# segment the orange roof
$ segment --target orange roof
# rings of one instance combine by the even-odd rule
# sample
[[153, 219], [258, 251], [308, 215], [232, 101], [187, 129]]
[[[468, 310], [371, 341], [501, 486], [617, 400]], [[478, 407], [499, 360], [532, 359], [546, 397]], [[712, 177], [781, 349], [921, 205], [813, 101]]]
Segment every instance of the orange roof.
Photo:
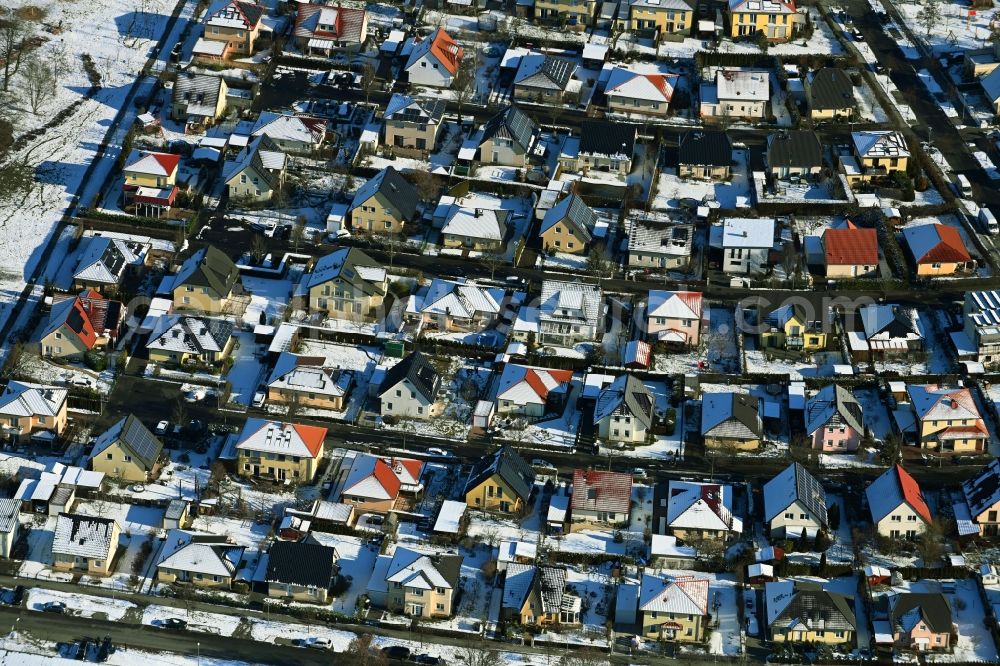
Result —
[[957, 228], [944, 224], [935, 224], [936, 230], [940, 241], [922, 256], [917, 258], [917, 263], [940, 263], [969, 262], [971, 258], [959, 232]]
[[156, 153], [149, 153], [164, 169], [167, 174], [172, 174], [177, 169], [181, 156], [175, 154], [154, 152]]
[[430, 50], [439, 61], [453, 76], [457, 74], [458, 68], [461, 60], [464, 54], [464, 51], [447, 32], [440, 28], [435, 31], [431, 41]]
[[65, 322], [66, 326], [78, 336], [88, 350], [93, 349], [97, 340], [97, 335], [90, 317], [83, 305], [80, 298], [76, 298], [67, 315]]
[[400, 480], [393, 471], [387, 462], [383, 459], [379, 458], [375, 462], [372, 474], [390, 497], [397, 497], [401, 484]]
[[[645, 74], [644, 76], [659, 90], [666, 100], [671, 100], [673, 91], [673, 87], [668, 83], [668, 77], [660, 74]], [[669, 78], [677, 79], [676, 75]]]
[[[536, 394], [544, 400], [550, 391], [550, 390], [534, 368], [528, 368], [525, 373], [524, 379]], [[553, 369], [551, 370], [545, 370], [552, 378], [560, 384], [568, 382], [572, 379], [572, 371], [568, 370], [563, 370]]]
[[327, 429], [323, 427], [298, 424], [291, 424], [313, 457], [317, 457], [321, 450], [327, 433]]
[[865, 265], [872, 266], [878, 264], [878, 243], [876, 230], [871, 228], [858, 228], [852, 224], [849, 228], [833, 229], [828, 229], [824, 232], [823, 240], [827, 265]]
[[929, 524], [932, 520], [931, 513], [923, 497], [921, 489], [913, 478], [901, 465], [897, 464], [895, 467], [896, 474], [904, 501]]
[[413, 459], [396, 459], [394, 461], [399, 463], [404, 467], [405, 467], [413, 479], [419, 481], [421, 471], [423, 465], [422, 461]]

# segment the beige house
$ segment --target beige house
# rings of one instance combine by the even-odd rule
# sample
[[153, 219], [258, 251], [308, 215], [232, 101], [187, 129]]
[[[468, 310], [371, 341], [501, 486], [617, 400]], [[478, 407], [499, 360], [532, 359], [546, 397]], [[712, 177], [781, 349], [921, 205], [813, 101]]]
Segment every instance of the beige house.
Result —
[[37, 437], [45, 433], [57, 437], [64, 432], [67, 422], [67, 401], [68, 391], [65, 389], [11, 380], [0, 394], [0, 436], [4, 441], [17, 444], [25, 443], [33, 437]]
[[534, 145], [538, 128], [528, 115], [515, 106], [509, 106], [487, 121], [479, 138], [479, 161], [484, 164], [524, 168], [528, 165], [528, 156]]
[[638, 633], [645, 638], [688, 643], [700, 642], [704, 638], [707, 621], [709, 598], [709, 580], [692, 576], [656, 575], [644, 572], [640, 581], [638, 601]]
[[686, 35], [690, 34], [694, 19], [694, 7], [684, 0], [634, 0], [628, 4], [630, 31], [642, 35], [650, 35], [657, 37], [668, 35]]
[[329, 318], [361, 322], [374, 320], [378, 314], [387, 291], [388, 277], [385, 267], [358, 248], [339, 248], [317, 260], [307, 278], [309, 311], [322, 313]]
[[428, 100], [415, 98], [395, 92], [390, 100], [383, 115], [384, 127], [384, 146], [391, 148], [394, 154], [417, 159], [425, 159], [436, 146], [439, 131], [442, 126], [446, 103], [443, 99]]
[[700, 340], [700, 331], [703, 314], [702, 308], [703, 298], [700, 292], [650, 290], [648, 298], [646, 312], [646, 332], [649, 340], [684, 347], [697, 347]]
[[107, 576], [112, 573], [115, 557], [119, 547], [120, 528], [115, 520], [75, 514], [61, 513], [58, 517], [53, 537], [51, 549], [53, 561], [52, 568], [57, 571], [74, 571], [96, 576]]
[[631, 512], [632, 490], [632, 478], [631, 474], [601, 470], [591, 470], [575, 469], [573, 476], [573, 492], [570, 503], [570, 514], [569, 521], [571, 530], [627, 526]]
[[580, 598], [566, 591], [566, 570], [560, 567], [535, 565], [512, 562], [507, 564], [504, 579], [501, 606], [501, 615], [507, 622], [521, 626], [534, 626], [541, 627], [553, 625], [564, 626], [579, 625], [582, 602]]
[[962, 483], [962, 491], [969, 509], [970, 516], [978, 528], [981, 535], [988, 536], [995, 536], [1000, 533], [1000, 459], [994, 459], [977, 475], [967, 480]]
[[385, 575], [386, 591], [385, 607], [390, 611], [417, 618], [449, 618], [454, 612], [453, 601], [459, 585], [463, 556], [453, 554], [427, 554], [399, 546], [393, 554]]
[[906, 173], [910, 154], [908, 143], [900, 131], [873, 131], [852, 132], [853, 156], [840, 156], [840, 162], [848, 181], [852, 185], [858, 183], [891, 176], [897, 172]]
[[234, 161], [226, 163], [223, 176], [229, 198], [235, 203], [267, 203], [280, 191], [284, 184], [287, 162], [287, 156], [268, 135], [260, 135], [251, 140], [239, 153]]
[[401, 233], [407, 223], [415, 221], [419, 197], [414, 187], [401, 176], [392, 166], [388, 166], [377, 174], [357, 191], [348, 210], [353, 228], [376, 234], [393, 233]]
[[198, 129], [203, 129], [215, 124], [225, 113], [227, 106], [227, 96], [229, 89], [223, 77], [205, 74], [180, 73], [175, 81], [172, 96], [171, 119], [185, 123], [185, 129], [191, 131]]
[[336, 577], [336, 563], [339, 558], [335, 548], [303, 541], [274, 541], [268, 551], [268, 562], [265, 577], [269, 597], [302, 602], [326, 604], [329, 598], [329, 591]]
[[534, 6], [536, 18], [546, 25], [556, 25], [578, 31], [582, 31], [591, 24], [598, 4], [596, 0], [537, 0]]
[[733, 488], [728, 485], [713, 483], [701, 483], [677, 480], [670, 480], [668, 487], [665, 526], [667, 532], [683, 542], [706, 540], [715, 540], [726, 541], [742, 532], [742, 520], [733, 514]]
[[252, 55], [255, 49], [255, 44], [260, 34], [261, 20], [266, 10], [261, 6], [247, 0], [222, 0], [211, 5], [205, 15], [203, 35], [196, 44], [193, 52], [195, 56], [210, 60], [227, 60], [234, 57], [244, 57]]
[[531, 466], [512, 448], [504, 446], [493, 454], [480, 459], [474, 466], [464, 491], [466, 503], [469, 507], [508, 514], [518, 514], [525, 508], [530, 500], [535, 480], [535, 473]]
[[699, 129], [686, 131], [681, 137], [678, 148], [678, 175], [684, 178], [693, 178], [705, 180], [726, 180], [730, 179], [733, 160], [733, 150], [731, 140], [726, 132], [721, 130]]
[[267, 382], [267, 399], [270, 403], [340, 412], [345, 409], [346, 402], [355, 384], [355, 372], [337, 367], [329, 366], [324, 357], [300, 356], [282, 351]]
[[607, 99], [608, 110], [613, 113], [631, 114], [635, 113], [666, 118], [671, 112], [671, 103], [675, 89], [679, 84], [680, 76], [672, 73], [639, 73], [620, 67], [613, 67], [606, 84], [605, 92]]
[[804, 535], [812, 538], [827, 526], [827, 502], [824, 487], [800, 463], [793, 463], [765, 484], [763, 488], [765, 522], [773, 539], [789, 538], [794, 539]]
[[593, 238], [593, 231], [597, 223], [597, 217], [593, 210], [576, 194], [570, 194], [545, 212], [539, 231], [542, 247], [551, 251], [572, 254], [584, 254]]
[[413, 352], [399, 363], [388, 369], [378, 390], [382, 415], [423, 420], [433, 418], [439, 415], [443, 406], [438, 399], [438, 393], [441, 387], [441, 377], [425, 355], [420, 352]]
[[423, 468], [423, 462], [414, 459], [391, 457], [381, 457], [359, 452], [354, 458], [341, 487], [338, 501], [354, 507], [357, 512], [387, 513], [396, 509], [402, 509], [407, 496], [412, 498], [423, 490], [420, 479]]
[[228, 312], [231, 299], [239, 281], [239, 271], [234, 262], [224, 253], [213, 246], [209, 245], [197, 251], [182, 263], [174, 279], [172, 289], [173, 310], [195, 310], [210, 314], [219, 314]]
[[257, 418], [250, 418], [246, 422], [236, 444], [238, 473], [242, 476], [257, 479], [268, 480], [278, 483], [312, 483], [323, 455], [327, 429], [322, 427], [273, 421]]
[[763, 425], [760, 413], [760, 399], [748, 394], [728, 392], [704, 394], [702, 400], [701, 432], [706, 448], [719, 449], [753, 450], [759, 448], [763, 435]]
[[102, 472], [108, 476], [124, 481], [145, 483], [159, 475], [160, 461], [163, 445], [138, 418], [131, 414], [121, 419], [98, 437], [92, 448], [90, 466], [95, 471]]
[[628, 444], [639, 445], [647, 443], [647, 437], [651, 435], [655, 416], [655, 400], [643, 382], [633, 375], [621, 375], [601, 390], [598, 394], [593, 416], [599, 438], [608, 442], [623, 442]]
[[933, 519], [921, 489], [913, 477], [899, 465], [894, 465], [871, 483], [865, 491], [873, 524], [878, 535], [887, 538], [895, 539], [916, 537], [924, 532]]
[[441, 232], [442, 245], [449, 248], [464, 248], [476, 251], [485, 251], [490, 250], [502, 252], [512, 211], [502, 209], [468, 207], [458, 204], [453, 204], [447, 213]]
[[226, 320], [184, 316], [163, 319], [158, 329], [152, 332], [146, 346], [148, 359], [153, 362], [181, 367], [192, 363], [210, 365], [218, 365], [228, 358], [235, 344], [234, 324]]
[[764, 587], [764, 617], [768, 618], [767, 632], [772, 642], [802, 645], [839, 645], [854, 646], [857, 627], [857, 620], [852, 609], [852, 602], [843, 595], [825, 590], [817, 583], [793, 581], [767, 582]]
[[226, 536], [178, 529], [172, 529], [168, 533], [161, 552], [161, 558], [157, 565], [157, 582], [165, 584], [189, 584], [195, 587], [226, 590], [231, 588], [243, 558], [245, 547], [230, 543]]

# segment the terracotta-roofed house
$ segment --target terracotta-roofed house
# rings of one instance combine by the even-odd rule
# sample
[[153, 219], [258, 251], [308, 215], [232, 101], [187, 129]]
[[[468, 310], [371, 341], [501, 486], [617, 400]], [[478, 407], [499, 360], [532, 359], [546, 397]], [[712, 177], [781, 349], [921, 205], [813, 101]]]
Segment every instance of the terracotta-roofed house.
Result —
[[903, 236], [910, 255], [915, 263], [917, 275], [925, 277], [944, 276], [974, 270], [975, 264], [958, 229], [952, 226], [940, 223], [927, 223], [907, 226], [903, 228]]
[[123, 205], [126, 210], [134, 210], [137, 214], [149, 216], [158, 216], [172, 207], [175, 201], [178, 189], [176, 183], [176, 179], [181, 156], [168, 153], [134, 151], [123, 167]]
[[544, 369], [508, 363], [503, 369], [499, 380], [496, 401], [498, 413], [520, 415], [533, 418], [538, 418], [561, 407], [566, 397], [573, 374], [571, 370], [553, 369]]
[[699, 292], [650, 290], [646, 314], [647, 334], [650, 340], [685, 347], [694, 347], [698, 345], [703, 314], [703, 295]]
[[878, 246], [877, 233], [874, 228], [861, 228], [849, 222], [846, 228], [829, 228], [824, 231], [822, 238], [826, 268], [826, 277], [831, 278], [857, 278], [874, 276], [878, 269]]
[[310, 483], [314, 478], [323, 454], [327, 429], [322, 427], [273, 421], [257, 418], [249, 418], [246, 423], [236, 443], [238, 458], [238, 471], [241, 476], [270, 480], [279, 483]]
[[349, 53], [359, 51], [368, 39], [368, 15], [365, 9], [303, 2], [297, 4], [294, 32], [294, 40], [297, 48], [307, 54], [329, 57], [338, 53]]
[[686, 542], [707, 539], [725, 540], [742, 532], [742, 520], [733, 515], [733, 490], [731, 486], [714, 483], [702, 483], [674, 480], [668, 483], [666, 523], [667, 531], [680, 540]]
[[679, 83], [680, 76], [675, 74], [640, 73], [616, 66], [610, 73], [605, 90], [609, 112], [617, 113], [637, 113], [656, 116], [668, 116], [675, 89]]
[[947, 451], [958, 453], [978, 453], [986, 451], [989, 432], [970, 389], [966, 387], [952, 387], [930, 384], [926, 385], [908, 385], [906, 389], [916, 420], [918, 428], [916, 444], [924, 449], [934, 450], [940, 453]]
[[910, 474], [898, 464], [891, 467], [868, 486], [866, 493], [872, 520], [878, 535], [888, 538], [912, 538], [923, 533], [932, 520], [930, 510], [919, 486]]
[[449, 88], [458, 72], [465, 51], [443, 28], [438, 28], [431, 35], [416, 42], [403, 69], [408, 75], [410, 84], [415, 85], [442, 88]]
[[385, 513], [396, 509], [402, 495], [412, 496], [422, 489], [420, 481], [423, 465], [421, 461], [407, 458], [381, 457], [358, 452], [352, 463], [340, 491], [339, 502], [354, 506], [357, 511], [371, 511]]
[[643, 572], [640, 582], [638, 600], [638, 610], [640, 633], [646, 638], [684, 642], [700, 642], [704, 637], [708, 622], [709, 602], [709, 579], [692, 576], [659, 575]]
[[588, 529], [596, 525], [621, 525], [629, 522], [632, 488], [632, 478], [630, 474], [608, 471], [575, 469], [573, 477], [573, 493], [570, 505], [570, 530]]

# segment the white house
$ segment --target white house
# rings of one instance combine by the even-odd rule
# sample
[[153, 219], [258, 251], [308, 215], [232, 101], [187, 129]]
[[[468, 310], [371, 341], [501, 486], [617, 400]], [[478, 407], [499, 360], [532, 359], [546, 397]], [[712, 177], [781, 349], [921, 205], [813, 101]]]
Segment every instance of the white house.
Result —
[[570, 347], [581, 342], [593, 341], [603, 329], [603, 294], [600, 286], [574, 282], [563, 282], [551, 280], [544, 280], [542, 286], [539, 310], [539, 342], [543, 344], [553, 344], [565, 347]]
[[514, 414], [537, 418], [560, 405], [567, 395], [572, 377], [572, 370], [544, 369], [508, 363], [504, 367], [498, 382], [496, 401], [498, 414]]
[[878, 535], [888, 538], [910, 538], [922, 534], [933, 519], [921, 489], [913, 477], [898, 464], [890, 468], [869, 485], [866, 491], [872, 522], [875, 526]]
[[[682, 541], [705, 539], [726, 539], [730, 535], [742, 532], [742, 520], [733, 515], [733, 490], [731, 486], [714, 483], [702, 483], [673, 480], [668, 483], [666, 522], [665, 529]], [[654, 526], [654, 531], [659, 531], [665, 526]]]
[[464, 51], [448, 33], [439, 28], [435, 32], [414, 44], [404, 69], [409, 74], [409, 82], [414, 85], [444, 88], [449, 88], [458, 72]]
[[770, 99], [770, 74], [765, 71], [734, 69], [721, 69], [716, 72], [715, 83], [702, 83], [700, 90], [701, 107], [699, 112], [702, 118], [764, 119], [767, 115]]
[[436, 400], [441, 381], [438, 373], [423, 354], [419, 352], [413, 352], [399, 363], [388, 369], [377, 393], [381, 402], [381, 415], [407, 418], [428, 419], [439, 415], [441, 404]]
[[812, 538], [827, 526], [827, 507], [825, 491], [820, 483], [799, 463], [793, 463], [764, 485], [764, 517], [773, 538], [797, 538], [803, 534]]
[[655, 415], [655, 399], [642, 381], [633, 375], [621, 375], [599, 392], [594, 410], [594, 423], [597, 427], [598, 436], [602, 439], [619, 442], [644, 443], [651, 429]]
[[721, 248], [723, 255], [722, 271], [733, 274], [749, 274], [758, 272], [767, 266], [769, 253], [774, 245], [775, 223], [774, 219], [727, 218], [721, 227], [713, 226], [711, 230], [712, 245]]

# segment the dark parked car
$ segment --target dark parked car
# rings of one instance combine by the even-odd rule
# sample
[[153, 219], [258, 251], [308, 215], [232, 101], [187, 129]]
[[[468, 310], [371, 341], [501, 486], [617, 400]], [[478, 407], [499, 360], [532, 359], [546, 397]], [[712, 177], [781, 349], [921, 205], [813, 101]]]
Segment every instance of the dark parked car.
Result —
[[19, 606], [22, 604], [24, 596], [25, 588], [23, 585], [17, 585], [13, 590], [13, 594], [12, 598], [11, 605], [15, 606]]
[[442, 660], [438, 657], [425, 654], [420, 654], [412, 657], [411, 661], [418, 664], [422, 664], [426, 666], [440, 666]]
[[382, 653], [386, 658], [394, 660], [407, 660], [410, 656], [411, 651], [408, 647], [400, 645], [393, 645], [382, 648]]
[[50, 601], [42, 604], [40, 608], [42, 612], [56, 613], [59, 614], [65, 613], [66, 609], [66, 604], [62, 602]]
[[185, 620], [178, 618], [167, 618], [162, 621], [160, 627], [167, 629], [184, 629], [187, 627], [187, 623]]

